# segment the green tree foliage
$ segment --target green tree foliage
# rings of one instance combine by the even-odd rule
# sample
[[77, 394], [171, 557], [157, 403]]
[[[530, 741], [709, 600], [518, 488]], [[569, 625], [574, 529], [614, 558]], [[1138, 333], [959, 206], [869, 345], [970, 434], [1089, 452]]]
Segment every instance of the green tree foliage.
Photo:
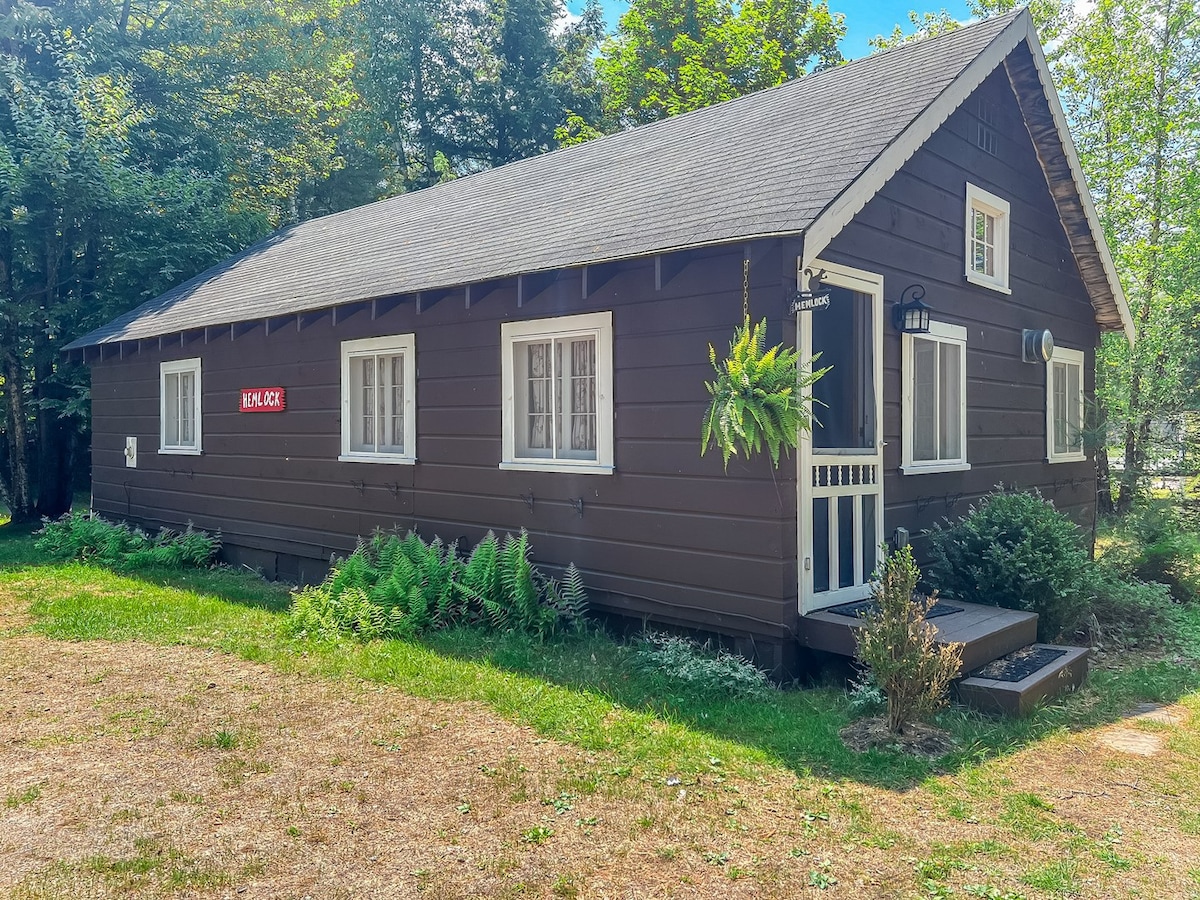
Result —
[[772, 86], [804, 74], [810, 67], [827, 68], [844, 61], [836, 43], [846, 33], [842, 15], [831, 13], [825, 1], [813, 5], [807, 0], [748, 0], [736, 6], [728, 0], [633, 0], [628, 12], [621, 17], [617, 34], [603, 44], [597, 69], [605, 90], [604, 103], [607, 126], [613, 128], [650, 122]]
[[392, 189], [429, 186], [447, 177], [491, 167], [554, 149], [562, 136], [594, 133], [589, 128], [599, 115], [598, 89], [591, 58], [604, 29], [598, 3], [592, 2], [578, 21], [563, 25], [565, 12], [561, 0], [489, 0], [485, 2], [416, 0], [401, 5], [390, 0], [363, 0], [353, 9], [350, 24], [365, 51], [358, 56], [354, 79], [376, 118], [377, 142], [392, 171]]
[[3, 367], [4, 447], [3, 488], [14, 519], [59, 515], [69, 506], [77, 435], [86, 407], [81, 399], [86, 373], [64, 362], [57, 351], [67, 340], [230, 252], [256, 232], [253, 221], [225, 214], [223, 184], [179, 161], [147, 157], [140, 136], [154, 122], [154, 110], [138, 99], [133, 78], [108, 68], [87, 35], [63, 28], [50, 12], [19, 2], [0, 23], [0, 167], [6, 175], [0, 187], [0, 361]]
[[868, 40], [868, 44], [876, 51], [886, 50], [915, 41], [937, 36], [955, 30], [961, 24], [944, 9], [937, 12], [918, 13], [914, 11], [908, 12], [908, 19], [914, 30], [910, 33], [897, 23], [890, 35], [880, 35]]

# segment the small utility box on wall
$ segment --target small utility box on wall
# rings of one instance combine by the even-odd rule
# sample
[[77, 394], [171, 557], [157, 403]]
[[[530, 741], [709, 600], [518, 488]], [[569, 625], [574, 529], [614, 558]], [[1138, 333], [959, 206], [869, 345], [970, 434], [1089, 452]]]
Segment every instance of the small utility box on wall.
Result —
[[124, 453], [125, 459], [125, 466], [128, 468], [137, 468], [137, 437], [127, 437], [126, 440]]

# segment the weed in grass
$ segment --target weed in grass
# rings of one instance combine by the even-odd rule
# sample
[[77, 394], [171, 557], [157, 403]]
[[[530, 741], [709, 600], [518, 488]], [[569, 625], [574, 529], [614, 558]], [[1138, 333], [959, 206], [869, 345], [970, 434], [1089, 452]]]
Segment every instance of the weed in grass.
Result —
[[460, 814], [467, 815], [471, 812], [472, 808], [471, 804], [469, 802], [465, 802], [457, 805], [455, 810]]
[[723, 866], [729, 861], [729, 854], [724, 852], [707, 851], [703, 855], [704, 861], [710, 865], [719, 866]]
[[39, 784], [35, 784], [18, 793], [10, 794], [5, 797], [5, 807], [9, 809], [15, 809], [19, 807], [33, 802], [41, 797], [41, 788]]
[[1009, 891], [1004, 891], [992, 885], [965, 884], [963, 890], [965, 894], [985, 900], [1027, 900], [1025, 895], [1017, 892]]
[[648, 830], [654, 826], [654, 817], [647, 815], [643, 815], [636, 820], [636, 826], [640, 829], [644, 831]]
[[660, 859], [666, 861], [674, 860], [678, 854], [678, 848], [671, 846], [656, 848], [655, 855]]
[[923, 896], [935, 900], [947, 900], [954, 897], [954, 892], [952, 888], [942, 882], [932, 879], [926, 879], [922, 884]]
[[915, 871], [918, 878], [924, 880], [943, 880], [949, 877], [952, 872], [965, 870], [970, 867], [957, 856], [952, 849], [942, 846], [937, 846], [935, 854], [917, 861]]
[[115, 812], [111, 815], [110, 820], [113, 824], [121, 824], [135, 821], [141, 818], [141, 814], [135, 810], [128, 808], [124, 808]]
[[564, 792], [553, 798], [545, 798], [540, 802], [545, 806], [551, 806], [554, 808], [556, 815], [564, 815], [573, 809], [573, 801], [577, 799], [575, 795]]
[[810, 869], [808, 876], [808, 886], [816, 888], [820, 890], [827, 890], [837, 884], [838, 880], [831, 872], [832, 863], [828, 860], [824, 860], [820, 863], [818, 868]]
[[236, 732], [226, 729], [220, 729], [213, 733], [201, 736], [196, 743], [202, 749], [215, 749], [229, 751], [237, 748], [243, 742]]
[[554, 833], [554, 829], [546, 825], [537, 825], [522, 832], [522, 840], [529, 844], [538, 845], [545, 843]]
[[860, 846], [869, 847], [886, 850], [890, 850], [904, 838], [899, 832], [887, 830], [873, 834], [869, 835], [860, 841]]
[[1073, 860], [1067, 859], [1054, 862], [1025, 872], [1021, 877], [1021, 881], [1030, 886], [1046, 892], [1060, 895], [1077, 893], [1080, 886], [1077, 863]]
[[576, 877], [572, 875], [564, 874], [560, 874], [554, 879], [551, 889], [553, 894], [557, 897], [565, 898], [565, 900], [571, 900], [579, 896], [579, 889]]
[[751, 873], [745, 868], [734, 865], [726, 869], [726, 877], [735, 881]]
[[301, 836], [301, 829], [297, 826], [293, 825], [289, 825], [286, 830], [287, 835], [290, 837], [297, 838]]

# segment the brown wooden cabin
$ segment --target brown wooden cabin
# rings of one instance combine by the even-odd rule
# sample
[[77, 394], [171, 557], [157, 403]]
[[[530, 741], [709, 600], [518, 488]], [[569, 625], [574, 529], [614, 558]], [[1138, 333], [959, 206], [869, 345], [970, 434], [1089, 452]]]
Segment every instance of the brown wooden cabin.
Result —
[[[1030, 18], [1019, 11], [696, 112], [289, 228], [68, 346], [92, 365], [93, 507], [101, 514], [144, 524], [221, 530], [225, 559], [286, 580], [311, 581], [373, 529], [410, 529], [451, 539], [526, 528], [539, 563], [580, 566], [597, 608], [637, 619], [719, 633], [779, 673], [794, 667], [801, 615], [864, 596], [879, 544], [906, 528], [919, 549], [922, 531], [1001, 483], [1036, 488], [1085, 525], [1094, 516], [1095, 472], [1076, 435], [1101, 330], [1133, 329]], [[783, 466], [699, 453], [710, 343], [723, 351], [744, 311], [769, 321], [770, 341], [788, 341], [834, 370], [816, 385], [818, 424]], [[918, 293], [923, 288], [932, 323], [929, 333], [901, 334], [894, 311]], [[244, 389], [283, 388], [284, 411], [239, 412]], [[791, 315], [788, 307], [798, 288], [830, 294], [829, 308]], [[1056, 349], [1049, 362], [1041, 357], [1046, 329]]]

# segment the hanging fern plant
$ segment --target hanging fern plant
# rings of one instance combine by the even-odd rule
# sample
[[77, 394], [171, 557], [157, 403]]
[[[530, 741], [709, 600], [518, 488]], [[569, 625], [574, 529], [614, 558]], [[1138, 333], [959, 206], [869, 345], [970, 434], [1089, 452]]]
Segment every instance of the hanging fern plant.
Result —
[[766, 447], [774, 466], [778, 467], [781, 454], [786, 455], [796, 447], [800, 432], [811, 430], [810, 407], [812, 396], [805, 392], [829, 369], [812, 370], [810, 366], [803, 370], [799, 367], [797, 351], [780, 344], [765, 350], [766, 318], [754, 326], [747, 315], [742, 325], [735, 330], [728, 357], [719, 361], [714, 347], [709, 344], [709, 358], [717, 376], [715, 381], [704, 383], [712, 399], [702, 427], [702, 456], [711, 446], [721, 450], [726, 471], [730, 457], [741, 454], [748, 458]]

